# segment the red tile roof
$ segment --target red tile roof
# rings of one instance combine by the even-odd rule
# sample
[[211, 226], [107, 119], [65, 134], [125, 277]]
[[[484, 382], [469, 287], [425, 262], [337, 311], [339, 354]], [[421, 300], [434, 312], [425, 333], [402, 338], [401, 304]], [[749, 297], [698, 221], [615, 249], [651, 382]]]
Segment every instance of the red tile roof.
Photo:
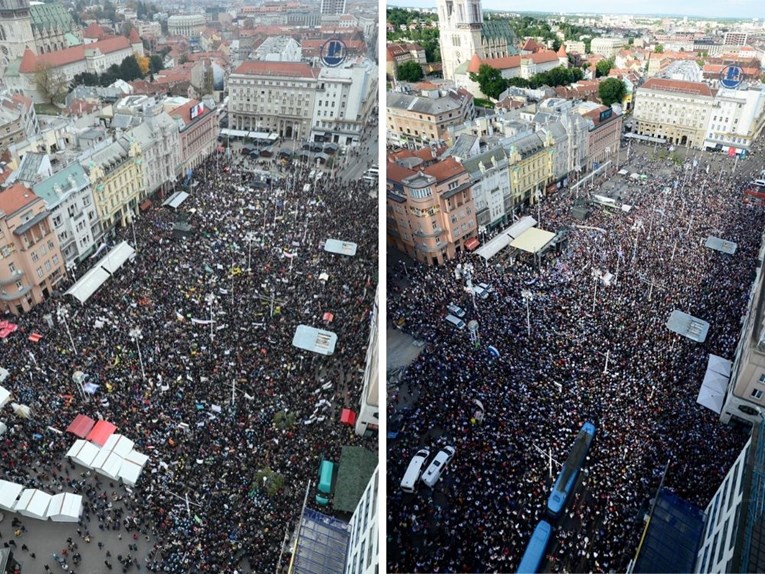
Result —
[[544, 49], [544, 47], [537, 42], [533, 38], [528, 38], [525, 42], [522, 48], [521, 47], [522, 51], [528, 51], [534, 53]]
[[449, 157], [442, 161], [434, 164], [424, 169], [423, 172], [434, 177], [439, 182], [445, 181], [462, 173], [466, 173], [464, 168], [454, 157]]
[[129, 39], [131, 43], [132, 44], [136, 44], [141, 43], [141, 39], [137, 32], [135, 28], [132, 28], [129, 35]]
[[94, 38], [101, 39], [107, 34], [102, 27], [95, 22], [92, 22], [85, 30], [82, 37], [90, 39]]
[[471, 73], [478, 73], [480, 65], [486, 64], [495, 69], [502, 70], [516, 68], [520, 67], [522, 59], [527, 59], [536, 64], [558, 61], [558, 54], [550, 50], [544, 50], [522, 56], [518, 55], [495, 58], [481, 59], [474, 53], [469, 64], [467, 71]]
[[120, 50], [133, 49], [128, 39], [123, 36], [117, 36], [102, 40], [89, 44], [80, 45], [48, 53], [36, 55], [28, 49], [24, 53], [19, 70], [22, 73], [33, 73], [37, 71], [39, 65], [44, 65], [54, 67], [58, 67], [84, 60], [86, 51], [98, 49], [101, 53], [106, 54], [112, 53]]
[[388, 161], [386, 168], [386, 179], [397, 182], [401, 182], [405, 179], [416, 174], [416, 172], [400, 165], [392, 161]]
[[642, 89], [651, 89], [659, 91], [666, 91], [683, 93], [706, 96], [712, 97], [712, 93], [709, 86], [703, 83], [659, 78], [651, 78], [643, 84]]
[[317, 78], [319, 70], [311, 67], [304, 63], [288, 62], [254, 61], [243, 62], [233, 73], [240, 74], [265, 75], [286, 77], [307, 78]]
[[20, 183], [17, 183], [0, 192], [0, 209], [7, 217], [13, 214], [17, 211], [39, 199], [37, 195], [30, 189]]

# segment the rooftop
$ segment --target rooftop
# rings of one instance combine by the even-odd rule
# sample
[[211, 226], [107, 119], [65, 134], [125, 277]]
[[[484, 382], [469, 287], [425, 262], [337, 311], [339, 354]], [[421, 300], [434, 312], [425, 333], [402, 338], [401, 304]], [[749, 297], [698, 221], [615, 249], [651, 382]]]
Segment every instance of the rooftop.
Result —
[[249, 61], [241, 64], [234, 72], [236, 74], [273, 76], [303, 78], [308, 78], [315, 79], [318, 75], [319, 70], [311, 67], [304, 63], [288, 62], [256, 61]]
[[9, 216], [39, 200], [33, 191], [21, 183], [16, 183], [0, 192], [0, 215]]

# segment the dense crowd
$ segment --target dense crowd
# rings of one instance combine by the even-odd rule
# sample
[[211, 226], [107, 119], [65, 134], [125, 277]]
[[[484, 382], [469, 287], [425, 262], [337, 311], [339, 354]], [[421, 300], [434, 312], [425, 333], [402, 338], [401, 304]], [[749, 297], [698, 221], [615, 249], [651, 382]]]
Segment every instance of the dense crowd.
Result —
[[[216, 572], [275, 572], [285, 534], [300, 512], [308, 481], [315, 479], [321, 456], [338, 460], [342, 444], [365, 444], [350, 427], [339, 424], [340, 408], [357, 409], [377, 276], [377, 204], [365, 182], [343, 182], [332, 174], [317, 179], [312, 166], [279, 162], [278, 175], [269, 180], [240, 169], [241, 159], [220, 154], [196, 169], [189, 199], [181, 207], [194, 231], [187, 239], [172, 235], [177, 213], [157, 205], [117, 234], [110, 247], [123, 239], [136, 246], [136, 259], [123, 265], [84, 305], [60, 294], [17, 320], [21, 329], [0, 343], [0, 365], [12, 373], [4, 385], [33, 410], [29, 421], [5, 413], [9, 428], [1, 458], [3, 478], [50, 492], [69, 491], [84, 494], [85, 509], [79, 525], [61, 527], [62, 549], [76, 527], [75, 541], [119, 529], [119, 535], [155, 542], [147, 556], [113, 556], [106, 543], [102, 568], [143, 566], [153, 572]], [[101, 478], [64, 459], [75, 437], [46, 428], [65, 429], [79, 412], [113, 422], [150, 460], [134, 490]], [[327, 329], [339, 335], [335, 353], [329, 358], [292, 347], [292, 338], [299, 323]], [[254, 480], [257, 472], [267, 468], [284, 478], [284, 488], [274, 496]], [[327, 253], [322, 247], [328, 238], [358, 243], [356, 257]], [[74, 371], [82, 371], [99, 390], [87, 402], [71, 379]], [[70, 310], [66, 326], [56, 317], [59, 305]], [[43, 336], [36, 345], [26, 339], [34, 330]], [[319, 399], [332, 405], [314, 416]], [[142, 331], [137, 343], [129, 334], [136, 327]], [[54, 328], [46, 326], [46, 314], [53, 314]], [[72, 282], [57, 286], [63, 292]]]
[[[549, 197], [530, 212], [547, 230], [569, 229], [568, 243], [544, 257], [538, 269], [528, 257], [489, 263], [466, 254], [440, 268], [409, 267], [407, 277], [397, 269], [389, 279], [388, 313], [403, 329], [428, 344], [403, 375], [402, 384], [419, 392], [417, 403], [405, 412], [405, 431], [388, 448], [388, 568], [394, 572], [515, 571], [537, 521], [544, 518], [550, 486], [582, 423], [591, 419], [599, 427], [582, 482], [547, 549], [550, 571], [624, 571], [639, 542], [643, 516], [669, 462], [665, 485], [704, 509], [746, 441], [745, 429], [721, 425], [718, 415], [696, 402], [710, 352], [733, 360], [750, 291], [765, 220], [763, 208], [742, 203], [742, 185], [760, 175], [761, 147], [746, 162], [683, 150], [674, 163], [651, 148], [632, 147], [629, 169], [648, 176], [641, 179], [613, 175], [623, 188], [622, 202], [634, 206], [629, 213], [595, 210], [586, 221], [576, 221], [570, 208], [590, 190], [563, 191]], [[417, 447], [456, 444], [456, 456], [433, 491], [420, 484], [414, 496], [400, 492], [399, 483]], [[670, 332], [665, 324], [675, 308], [710, 322], [707, 340], [702, 345]], [[474, 347], [467, 334], [445, 323], [446, 306], [453, 301], [479, 323], [480, 346]], [[487, 300], [473, 299], [465, 292], [465, 277], [455, 278], [457, 264], [474, 263], [472, 283], [487, 282], [495, 291]], [[738, 243], [733, 256], [703, 247], [709, 234]], [[531, 291], [529, 337], [523, 290]], [[388, 413], [401, 412], [395, 392], [389, 398]], [[486, 411], [483, 419], [476, 417], [476, 398]], [[500, 351], [496, 360], [487, 351], [488, 344]], [[595, 276], [610, 273], [609, 286]]]

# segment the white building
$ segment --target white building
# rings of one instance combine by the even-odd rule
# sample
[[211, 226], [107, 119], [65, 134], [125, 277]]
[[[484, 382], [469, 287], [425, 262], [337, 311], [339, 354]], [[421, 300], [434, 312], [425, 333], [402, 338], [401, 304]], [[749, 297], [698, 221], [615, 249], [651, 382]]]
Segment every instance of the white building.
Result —
[[622, 38], [601, 38], [592, 38], [590, 48], [592, 53], [601, 55], [608, 59], [616, 56], [616, 54], [628, 43]]
[[512, 207], [512, 197], [510, 183], [510, 175], [507, 155], [503, 147], [499, 146], [488, 151], [461, 161], [464, 168], [471, 175], [473, 197], [475, 204], [476, 220], [479, 231], [488, 231], [496, 227], [506, 225], [511, 217]]
[[311, 139], [315, 141], [329, 141], [343, 145], [359, 143], [362, 133], [377, 102], [378, 69], [370, 60], [363, 60], [336, 68], [321, 68], [318, 77], [318, 89], [316, 94], [312, 117]]
[[199, 37], [206, 24], [206, 20], [204, 14], [188, 14], [186, 15], [175, 15], [171, 16], [167, 19], [168, 31], [169, 35], [174, 36], [182, 36], [188, 38]]
[[348, 546], [348, 550], [344, 574], [374, 574], [378, 572], [379, 552], [378, 510], [379, 503], [378, 499], [379, 465], [373, 473], [353, 514], [350, 522], [351, 534]]
[[710, 114], [707, 132], [704, 145], [709, 148], [721, 147], [725, 153], [730, 147], [736, 150], [749, 149], [752, 143], [759, 135], [762, 130], [765, 119], [765, 91], [758, 89], [732, 89], [720, 88], [715, 95], [713, 107]]
[[367, 351], [365, 371], [363, 377], [360, 409], [355, 426], [355, 433], [361, 436], [370, 435], [378, 430], [379, 420], [379, 397], [378, 374], [379, 353], [378, 342], [378, 333], [379, 291], [378, 289], [370, 320], [370, 336]]
[[346, 0], [321, 0], [321, 4], [320, 11], [321, 15], [338, 15], [345, 14], [346, 10]]
[[72, 162], [59, 172], [51, 175], [32, 187], [34, 193], [44, 200], [47, 208], [51, 213], [51, 221], [58, 237], [60, 248], [66, 264], [79, 263], [95, 251], [97, 237], [101, 236], [101, 226], [94, 201], [89, 179], [79, 162]]
[[303, 63], [247, 61], [243, 63], [229, 75], [227, 85], [229, 92], [229, 127], [238, 130], [274, 132], [287, 139], [306, 139], [311, 133], [315, 99], [318, 97], [319, 71]]

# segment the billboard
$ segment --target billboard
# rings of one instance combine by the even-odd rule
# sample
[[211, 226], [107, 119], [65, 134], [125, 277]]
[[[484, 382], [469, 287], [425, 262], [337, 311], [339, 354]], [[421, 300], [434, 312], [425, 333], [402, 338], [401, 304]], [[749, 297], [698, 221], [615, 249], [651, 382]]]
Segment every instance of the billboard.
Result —
[[204, 112], [204, 104], [200, 102], [191, 108], [190, 113], [190, 119], [194, 119], [199, 116]]

